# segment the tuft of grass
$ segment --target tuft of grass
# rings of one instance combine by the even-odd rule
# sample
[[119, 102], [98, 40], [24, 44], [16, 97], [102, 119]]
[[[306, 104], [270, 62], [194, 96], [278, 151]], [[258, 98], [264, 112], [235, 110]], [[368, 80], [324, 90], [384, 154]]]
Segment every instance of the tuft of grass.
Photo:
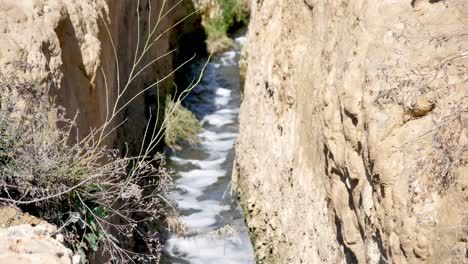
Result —
[[166, 113], [168, 120], [166, 127], [165, 136], [164, 140], [166, 145], [174, 151], [182, 149], [178, 143], [184, 141], [193, 144], [199, 142], [198, 133], [202, 131], [202, 127], [200, 123], [191, 111], [181, 105], [180, 101], [174, 102], [169, 95], [166, 102]]
[[182, 237], [186, 237], [188, 233], [188, 227], [182, 222], [180, 220], [178, 215], [173, 215], [166, 218], [166, 223], [169, 231], [175, 233], [179, 236]]
[[211, 18], [206, 21], [205, 26], [205, 30], [207, 35], [208, 41], [212, 41], [217, 40], [222, 42], [225, 46], [226, 47], [228, 47], [230, 43], [227, 34], [229, 28], [229, 24], [227, 24], [223, 17], [214, 17], [216, 18]]

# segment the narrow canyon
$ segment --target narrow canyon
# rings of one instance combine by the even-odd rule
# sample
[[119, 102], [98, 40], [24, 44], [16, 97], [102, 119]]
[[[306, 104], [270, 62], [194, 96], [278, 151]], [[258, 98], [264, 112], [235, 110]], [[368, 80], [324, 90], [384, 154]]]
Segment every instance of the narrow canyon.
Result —
[[377, 264], [468, 263], [468, 0], [457, 0], [137, 0], [0, 0], [0, 263], [116, 263], [271, 264], [362, 263]]

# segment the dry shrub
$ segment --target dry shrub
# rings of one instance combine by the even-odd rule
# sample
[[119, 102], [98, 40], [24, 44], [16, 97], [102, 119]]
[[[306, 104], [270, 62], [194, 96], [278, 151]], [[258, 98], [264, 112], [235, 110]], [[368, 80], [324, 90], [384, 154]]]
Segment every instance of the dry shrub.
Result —
[[[67, 239], [68, 244], [84, 256], [87, 252], [96, 250], [101, 241], [104, 251], [114, 260], [120, 262], [132, 262], [136, 259], [158, 260], [161, 246], [157, 234], [148, 231], [144, 223], [152, 222], [166, 216], [172, 208], [162, 195], [170, 179], [170, 174], [164, 167], [164, 160], [162, 156], [151, 156], [128, 157], [126, 154], [97, 145], [95, 139], [100, 131], [96, 130], [83, 140], [70, 144], [74, 139], [70, 138], [71, 130], [75, 128], [73, 120], [65, 119], [63, 110], [59, 111], [50, 101], [46, 93], [39, 93], [40, 90], [31, 83], [15, 76], [0, 76], [0, 94], [9, 96], [1, 97], [0, 124], [0, 201], [4, 204], [17, 206], [61, 227]], [[132, 252], [118, 238], [135, 236], [146, 245], [145, 253]], [[50, 113], [58, 113], [60, 128], [56, 127], [54, 119], [50, 118]]]
[[442, 191], [448, 190], [446, 189], [457, 180], [456, 178], [455, 171], [460, 167], [466, 165], [467, 159], [464, 160], [464, 153], [466, 153], [468, 146], [460, 144], [460, 140], [464, 126], [463, 123], [463, 115], [468, 114], [468, 106], [460, 102], [452, 105], [453, 109], [446, 110], [452, 113], [441, 118], [434, 133], [433, 142], [433, 146], [435, 150], [434, 160], [432, 162], [432, 167], [431, 169], [435, 176], [436, 181], [441, 188], [438, 188]]
[[[18, 74], [0, 75], [0, 203], [20, 208], [59, 226], [59, 232], [64, 233], [67, 244], [82, 256], [81, 261], [86, 263], [86, 255], [101, 249], [111, 263], [159, 262], [161, 247], [159, 235], [153, 226], [156, 220], [176, 215], [173, 205], [164, 196], [170, 177], [170, 172], [164, 168], [164, 157], [155, 154], [157, 145], [164, 137], [164, 129], [175, 111], [175, 107], [166, 111], [167, 115], [160, 120], [159, 116], [150, 116], [142, 142], [146, 142], [135, 157], [103, 146], [102, 142], [126, 121], [116, 125], [119, 114], [136, 98], [150, 89], [155, 89], [159, 100], [159, 85], [192, 59], [187, 60], [167, 75], [157, 80], [125, 101], [132, 83], [142, 73], [163, 57], [172, 54], [172, 50], [146, 64], [143, 59], [154, 46], [158, 39], [195, 12], [160, 33], [159, 23], [176, 7], [167, 6], [167, 0], [163, 0], [159, 16], [151, 21], [155, 23], [146, 34], [142, 34], [138, 23], [138, 41], [130, 74], [125, 81], [117, 74], [118, 87], [105, 87], [107, 96], [110, 88], [117, 91], [115, 102], [108, 102], [106, 119], [101, 126], [91, 131], [88, 136], [82, 139], [72, 138], [76, 122], [65, 117], [65, 110], [55, 105], [48, 96], [48, 89], [44, 89], [42, 85], [25, 77], [32, 66], [17, 61]], [[199, 82], [203, 73], [203, 69], [198, 79], [194, 79], [185, 90], [180, 93], [173, 105], [178, 105]], [[140, 1], [137, 0], [137, 17], [140, 22]], [[119, 66], [115, 45], [113, 45], [117, 70]], [[133, 251], [134, 241], [138, 241], [138, 252]], [[112, 44], [114, 44], [106, 22], [104, 23]], [[162, 127], [148, 127], [160, 121]]]

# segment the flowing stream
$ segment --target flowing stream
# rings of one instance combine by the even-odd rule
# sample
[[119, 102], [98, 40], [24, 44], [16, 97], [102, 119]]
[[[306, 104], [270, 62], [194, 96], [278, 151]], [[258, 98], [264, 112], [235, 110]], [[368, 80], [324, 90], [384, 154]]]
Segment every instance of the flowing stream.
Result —
[[[164, 248], [164, 255], [162, 263], [181, 264], [189, 263], [198, 264], [244, 264], [255, 263], [253, 250], [245, 224], [242, 210], [238, 203], [231, 195], [231, 187], [230, 183], [234, 156], [234, 145], [238, 132], [238, 117], [240, 101], [240, 88], [239, 65], [240, 49], [234, 49], [213, 58], [207, 65], [202, 81], [190, 94], [185, 103], [201, 122], [204, 129], [199, 135], [201, 143], [191, 146], [185, 145], [182, 151], [177, 152], [169, 157], [168, 166], [176, 171], [173, 188], [170, 195], [177, 203], [181, 213], [181, 221], [188, 227], [188, 234], [183, 237], [176, 234], [171, 234]], [[192, 72], [195, 76], [200, 70], [203, 62], [193, 64]], [[245, 37], [240, 37], [235, 39], [239, 46], [245, 41]]]

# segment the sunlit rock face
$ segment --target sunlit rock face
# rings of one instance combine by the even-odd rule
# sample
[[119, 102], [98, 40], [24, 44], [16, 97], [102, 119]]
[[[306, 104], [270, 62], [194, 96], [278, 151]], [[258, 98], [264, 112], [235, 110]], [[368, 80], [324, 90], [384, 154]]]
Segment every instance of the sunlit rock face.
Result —
[[0, 261], [3, 263], [7, 263], [26, 264], [30, 263], [47, 264], [51, 263], [64, 264], [71, 264], [73, 260], [72, 251], [68, 249], [59, 241], [50, 237], [50, 233], [46, 231], [40, 226], [33, 227], [29, 225], [20, 225], [7, 228], [0, 228], [0, 247], [1, 251], [0, 256]]
[[11, 207], [0, 207], [0, 263], [5, 263], [26, 264], [30, 263], [47, 264], [51, 263], [64, 264], [79, 263], [79, 256], [75, 256], [71, 250], [66, 248], [63, 244], [63, 235], [54, 235], [57, 231], [57, 227], [26, 213], [22, 213], [19, 209]]
[[376, 1], [370, 0], [348, 1], [251, 1], [252, 16], [243, 60], [246, 76], [244, 98], [240, 113], [240, 134], [237, 145], [236, 176], [259, 263], [459, 263], [465, 260], [467, 191], [466, 145], [467, 141], [467, 40], [466, 30], [468, 22], [466, 1]]

